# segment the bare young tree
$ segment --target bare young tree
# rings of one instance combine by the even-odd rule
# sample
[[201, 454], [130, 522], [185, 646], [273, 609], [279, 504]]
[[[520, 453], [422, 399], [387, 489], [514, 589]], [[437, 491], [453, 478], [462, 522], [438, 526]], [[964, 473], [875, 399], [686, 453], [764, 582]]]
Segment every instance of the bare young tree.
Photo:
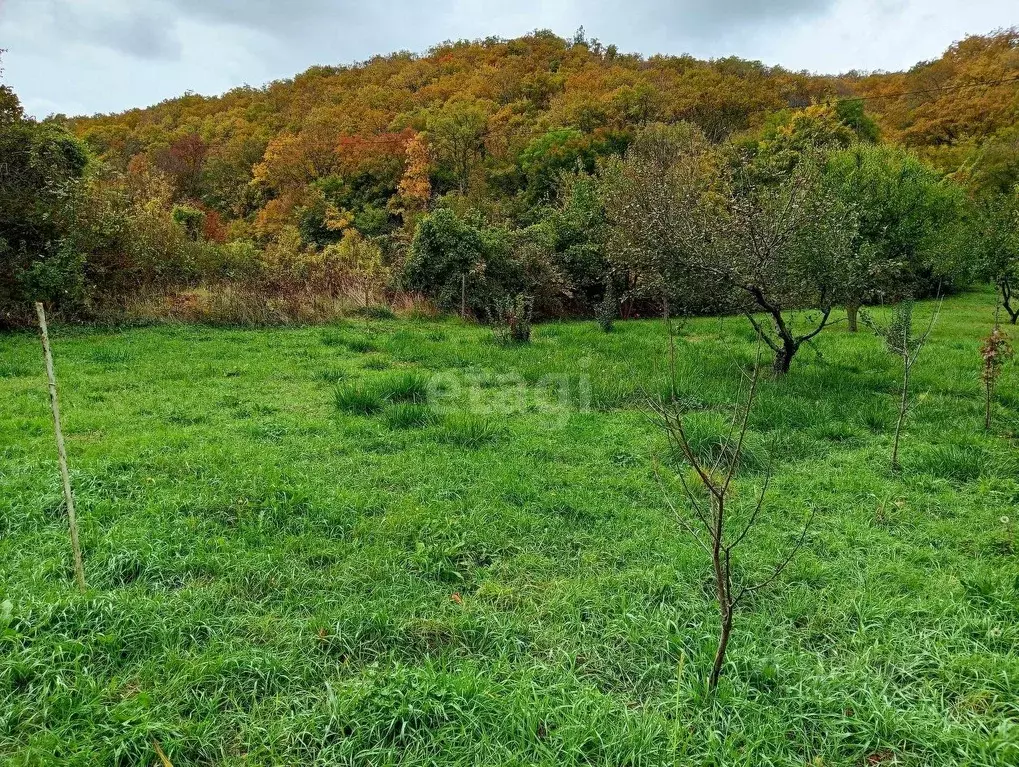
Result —
[[766, 576], [754, 583], [740, 573], [735, 560], [736, 551], [752, 534], [761, 517], [771, 476], [769, 469], [760, 492], [749, 506], [733, 503], [733, 484], [741, 465], [750, 416], [757, 392], [760, 375], [760, 345], [752, 372], [743, 374], [727, 433], [715, 455], [709, 458], [702, 457], [691, 443], [685, 422], [686, 413], [675, 392], [675, 339], [670, 324], [670, 356], [673, 385], [669, 399], [648, 398], [648, 406], [654, 422], [664, 431], [673, 458], [692, 469], [695, 479], [692, 484], [681, 471], [676, 471], [674, 484], [681, 489], [686, 502], [682, 507], [673, 500], [673, 490], [666, 481], [660, 466], [656, 465], [656, 473], [665, 503], [676, 516], [684, 530], [693, 538], [710, 559], [720, 620], [719, 640], [708, 682], [709, 690], [714, 691], [720, 678], [732, 632], [736, 611], [746, 597], [772, 584], [793, 560], [804, 543], [813, 514], [808, 518], [797, 540]]
[[888, 352], [898, 357], [902, 365], [902, 378], [898, 406], [898, 412], [894, 435], [891, 463], [893, 471], [901, 471], [899, 455], [902, 431], [912, 404], [910, 398], [910, 381], [913, 368], [928, 340], [940, 314], [941, 302], [939, 298], [925, 331], [918, 336], [913, 335], [914, 321], [913, 317], [914, 303], [909, 300], [901, 302], [895, 306], [891, 321], [885, 326], [877, 325], [870, 316], [865, 316], [864, 320], [884, 341]]

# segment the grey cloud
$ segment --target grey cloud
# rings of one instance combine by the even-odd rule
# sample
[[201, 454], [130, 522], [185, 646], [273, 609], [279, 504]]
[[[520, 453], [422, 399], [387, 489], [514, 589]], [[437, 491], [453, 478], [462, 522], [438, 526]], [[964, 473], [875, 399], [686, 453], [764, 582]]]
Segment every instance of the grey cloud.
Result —
[[50, 0], [50, 13], [56, 34], [65, 42], [93, 45], [142, 59], [174, 60], [179, 58], [182, 48], [177, 33], [174, 16], [159, 4], [140, 0], [121, 5], [117, 3], [103, 4], [75, 2], [71, 0]]
[[7, 0], [39, 18], [48, 15], [61, 42], [95, 45], [136, 58], [174, 60], [181, 55], [180, 25], [189, 23], [247, 30], [303, 51], [336, 49], [339, 56], [327, 56], [321, 63], [351, 59], [341, 53], [356, 50], [358, 58], [406, 47], [420, 49], [444, 39], [492, 34], [517, 34], [524, 30], [497, 29], [498, 21], [511, 16], [533, 18], [537, 28], [550, 16], [586, 25], [591, 33], [609, 40], [616, 34], [666, 45], [672, 51], [705, 36], [723, 36], [772, 22], [778, 23], [826, 13], [838, 0], [631, 0], [623, 6], [613, 2], [550, 2], [546, 0], [517, 0], [511, 5], [495, 0], [392, 0], [383, 3], [361, 0]]
[[[153, 0], [180, 20], [215, 28], [236, 41], [246, 41], [248, 51], [277, 76], [293, 75], [314, 64], [345, 64], [402, 49], [420, 50], [447, 37], [461, 19], [443, 17], [443, 9], [451, 9], [456, 4], [450, 0], [396, 0], [389, 2], [366, 2], [362, 0], [293, 0], [289, 3], [270, 0]], [[474, 36], [473, 30], [463, 36]]]
[[453, 4], [447, 0], [429, 3], [404, 0], [377, 3], [353, 0], [294, 0], [287, 2], [266, 0], [159, 0], [168, 8], [184, 17], [207, 22], [244, 28], [291, 42], [310, 42], [327, 37], [336, 37], [356, 46], [367, 38], [397, 35], [407, 31], [409, 26], [436, 19], [435, 14], [445, 6]]
[[371, 3], [348, 2], [331, 2], [327, 0], [293, 0], [289, 2], [279, 2], [274, 0], [175, 0], [161, 0], [168, 6], [176, 9], [183, 14], [219, 23], [247, 27], [270, 34], [297, 31], [303, 28], [313, 32], [320, 24], [327, 23], [331, 24], [361, 13], [358, 9], [374, 7]]
[[[499, 2], [460, 3], [455, 0], [399, 0], [375, 3], [355, 0], [206, 0], [159, 0], [168, 8], [182, 15], [228, 25], [243, 26], [274, 37], [287, 38], [298, 36], [314, 39], [329, 31], [349, 33], [358, 37], [406, 32], [409, 25], [435, 29], [440, 39], [456, 37], [457, 21], [464, 16], [496, 18], [511, 8]], [[790, 21], [826, 14], [838, 0], [631, 0], [624, 5], [610, 2], [564, 3], [579, 23], [596, 24], [606, 34], [619, 25], [627, 26], [628, 20], [639, 20], [649, 34], [666, 30], [680, 36], [741, 30], [764, 23]], [[513, 11], [531, 11], [536, 18], [546, 9], [558, 5], [538, 0], [516, 0]]]
[[822, 16], [837, 4], [837, 0], [682, 0], [676, 3], [665, 0], [651, 0], [647, 2], [630, 2], [626, 8], [650, 23], [657, 19], [660, 26], [664, 26], [675, 33], [712, 33], [741, 30], [767, 23], [790, 22], [814, 16]]

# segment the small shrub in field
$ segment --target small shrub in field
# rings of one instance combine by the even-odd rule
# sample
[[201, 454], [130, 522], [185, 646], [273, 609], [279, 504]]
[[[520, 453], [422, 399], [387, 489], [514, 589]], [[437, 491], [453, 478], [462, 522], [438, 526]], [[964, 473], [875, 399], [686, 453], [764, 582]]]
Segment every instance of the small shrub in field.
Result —
[[412, 372], [406, 372], [392, 375], [381, 382], [379, 389], [379, 393], [385, 400], [396, 403], [413, 403], [420, 404], [426, 401], [428, 394], [428, 381], [426, 377], [418, 373]]
[[433, 411], [426, 405], [403, 402], [394, 405], [387, 409], [385, 415], [386, 422], [389, 427], [395, 429], [406, 429], [423, 427], [432, 423], [435, 418]]
[[383, 399], [375, 389], [359, 384], [349, 383], [351, 384], [342, 384], [335, 389], [335, 402], [338, 409], [344, 412], [366, 415], [377, 412], [383, 408]]
[[913, 367], [927, 343], [939, 316], [941, 305], [940, 300], [933, 312], [926, 330], [919, 336], [913, 336], [913, 302], [907, 299], [895, 306], [890, 323], [885, 326], [877, 326], [870, 317], [865, 316], [864, 321], [885, 343], [886, 350], [892, 355], [900, 359], [902, 374], [898, 413], [894, 434], [891, 464], [893, 471], [900, 471], [899, 453], [904, 423], [912, 405], [910, 397], [910, 380]]
[[983, 367], [981, 374], [981, 378], [985, 388], [985, 430], [989, 431], [991, 427], [996, 386], [1003, 365], [1013, 357], [1014, 351], [1007, 335], [996, 322], [991, 334], [985, 339], [981, 348]]
[[494, 330], [496, 341], [503, 344], [516, 343], [529, 343], [531, 334], [533, 310], [533, 298], [520, 294], [513, 298], [505, 297], [496, 303], [495, 309], [490, 315]]
[[450, 415], [445, 420], [441, 434], [442, 441], [464, 447], [473, 448], [495, 441], [504, 431], [503, 427], [477, 415], [467, 413]]
[[[769, 474], [755, 502], [743, 505], [735, 500], [734, 482], [741, 467], [748, 463], [745, 453], [748, 443], [750, 416], [757, 392], [760, 373], [760, 345], [753, 373], [747, 376], [728, 420], [714, 421], [689, 418], [681, 402], [674, 395], [668, 399], [648, 397], [649, 411], [666, 436], [672, 461], [680, 466], [666, 481], [656, 461], [655, 470], [665, 504], [676, 516], [681, 526], [700, 546], [710, 559], [714, 578], [713, 589], [720, 615], [719, 641], [708, 682], [709, 692], [716, 690], [726, 656], [736, 612], [744, 598], [754, 594], [775, 581], [793, 559], [805, 540], [810, 522], [809, 517], [797, 541], [764, 579], [753, 583], [736, 566], [735, 550], [753, 532], [763, 506], [770, 479]], [[675, 334], [670, 324], [670, 360], [675, 358]], [[673, 501], [672, 495], [680, 487], [686, 503]], [[670, 369], [672, 381], [676, 381], [676, 367], [673, 362]]]

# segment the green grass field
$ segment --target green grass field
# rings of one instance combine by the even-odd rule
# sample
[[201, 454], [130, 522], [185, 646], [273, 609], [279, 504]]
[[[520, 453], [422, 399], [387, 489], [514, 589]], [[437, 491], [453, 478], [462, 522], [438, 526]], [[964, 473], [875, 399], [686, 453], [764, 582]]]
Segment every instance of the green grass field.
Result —
[[[888, 470], [897, 378], [895, 362], [871, 333], [832, 328], [801, 353], [786, 380], [763, 380], [737, 494], [750, 499], [775, 459], [764, 524], [742, 553], [749, 574], [765, 573], [814, 509], [806, 547], [776, 585], [739, 614], [723, 682], [713, 698], [704, 689], [718, 630], [708, 560], [662, 504], [652, 464], [665, 442], [642, 411], [643, 392], [665, 392], [667, 337], [661, 322], [625, 322], [608, 336], [590, 322], [539, 325], [529, 346], [499, 347], [487, 329], [452, 322], [356, 321], [324, 328], [245, 331], [169, 325], [113, 332], [57, 331], [54, 346], [89, 585], [87, 597], [75, 591], [39, 343], [33, 335], [0, 336], [0, 758], [4, 765], [155, 765], [157, 740], [175, 765], [583, 764], [600, 765], [1016, 765], [1019, 755], [1019, 364], [1002, 376], [995, 434], [984, 435], [979, 345], [993, 321], [993, 296], [978, 293], [949, 300], [916, 371], [917, 406], [906, 428], [901, 476]], [[709, 447], [755, 347], [745, 320], [691, 320], [679, 342], [678, 383], [696, 440]]]

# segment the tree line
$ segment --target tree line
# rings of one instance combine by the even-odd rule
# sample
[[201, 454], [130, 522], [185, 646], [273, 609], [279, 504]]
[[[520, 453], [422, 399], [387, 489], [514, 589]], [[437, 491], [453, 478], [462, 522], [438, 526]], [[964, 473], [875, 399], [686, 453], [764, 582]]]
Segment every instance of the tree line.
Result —
[[[323, 298], [370, 306], [412, 292], [440, 307], [488, 320], [509, 304], [526, 306], [538, 316], [631, 316], [657, 312], [745, 311], [762, 328], [780, 368], [843, 307], [854, 328], [858, 309], [867, 302], [951, 290], [973, 279], [994, 280], [1009, 318], [1016, 320], [1018, 146], [1015, 131], [1019, 89], [1003, 81], [1019, 68], [1019, 34], [1012, 30], [959, 42], [940, 59], [899, 74], [820, 77], [744, 61], [625, 55], [581, 34], [569, 41], [541, 31], [519, 39], [446, 43], [421, 56], [398, 54], [346, 68], [314, 68], [293, 80], [210, 98], [189, 95], [148, 109], [92, 118], [31, 120], [10, 88], [0, 85], [0, 265], [0, 325], [29, 322], [28, 301], [43, 298], [68, 319], [115, 319], [141, 297], [160, 296], [167, 312], [204, 293], [230, 292], [253, 304], [314, 302]], [[1002, 84], [968, 89], [992, 72]]]

